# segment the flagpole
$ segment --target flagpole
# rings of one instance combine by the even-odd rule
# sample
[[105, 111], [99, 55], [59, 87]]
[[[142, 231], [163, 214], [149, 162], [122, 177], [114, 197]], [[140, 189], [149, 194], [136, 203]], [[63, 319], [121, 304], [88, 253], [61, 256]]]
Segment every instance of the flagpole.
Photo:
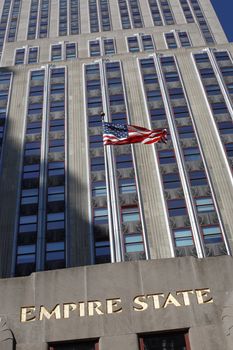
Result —
[[[113, 227], [112, 238], [110, 237], [110, 241], [112, 239], [112, 244], [114, 248], [114, 254], [116, 263], [117, 262], [123, 261], [122, 243], [121, 245], [122, 237], [120, 223], [119, 211], [119, 207], [118, 196], [116, 192], [115, 166], [113, 150], [110, 146], [104, 146], [105, 150], [106, 160], [106, 168], [108, 173], [107, 176], [109, 183], [108, 182], [109, 192], [109, 199], [111, 207], [111, 215], [112, 223]], [[101, 58], [100, 62], [101, 72], [101, 79], [103, 102], [103, 107], [106, 114], [103, 115], [105, 120], [109, 122], [109, 107], [107, 102], [107, 98], [106, 85], [107, 84], [105, 76], [105, 67]]]
[[[105, 144], [103, 147], [104, 148], [104, 152], [105, 172], [106, 185], [107, 193], [107, 204], [108, 210], [109, 230], [110, 250], [111, 258], [111, 262], [116, 262], [115, 245], [114, 234], [114, 230], [112, 214], [113, 209], [112, 206], [111, 195], [110, 186], [109, 171], [108, 167], [107, 152]], [[105, 114], [103, 111], [101, 114], [102, 122], [102, 126], [105, 120]]]

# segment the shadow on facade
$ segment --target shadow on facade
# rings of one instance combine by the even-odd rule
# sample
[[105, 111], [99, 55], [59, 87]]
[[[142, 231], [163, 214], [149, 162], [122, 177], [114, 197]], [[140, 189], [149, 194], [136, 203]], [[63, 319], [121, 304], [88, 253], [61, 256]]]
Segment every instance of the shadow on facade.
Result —
[[[0, 277], [4, 278], [14, 276], [14, 266], [16, 266], [16, 276], [28, 275], [35, 271], [87, 265], [93, 263], [92, 253], [94, 249], [88, 219], [87, 200], [82, 207], [80, 198], [87, 198], [87, 188], [74, 174], [57, 171], [57, 175], [50, 176], [48, 171], [50, 162], [58, 162], [64, 160], [64, 153], [48, 154], [48, 161], [40, 164], [40, 154], [30, 155], [22, 155], [21, 131], [17, 133], [13, 119], [9, 114], [6, 128], [6, 132], [4, 137], [1, 162], [0, 196], [1, 200], [0, 209]], [[38, 214], [37, 230], [40, 234], [27, 229], [20, 233], [19, 222], [19, 216], [29, 216]], [[22, 189], [27, 190], [38, 189], [39, 201], [22, 198]], [[67, 201], [62, 200], [62, 194], [53, 190], [57, 186], [63, 186], [65, 177], [67, 182]], [[47, 183], [35, 174], [43, 167], [47, 178]], [[106, 236], [105, 228], [98, 227], [99, 235]], [[64, 226], [60, 216], [55, 214], [65, 212]], [[31, 142], [38, 141], [40, 137], [33, 135], [30, 140]], [[40, 267], [36, 266], [36, 260], [40, 258]], [[58, 219], [49, 222], [48, 216]], [[54, 197], [51, 201], [47, 200], [49, 195]], [[30, 171], [24, 171], [30, 169], [30, 165], [34, 165]], [[48, 187], [54, 187], [48, 193]], [[66, 242], [63, 250], [62, 242]], [[14, 259], [18, 251], [18, 258]], [[40, 201], [42, 195], [44, 200]], [[63, 259], [65, 255], [68, 259]]]

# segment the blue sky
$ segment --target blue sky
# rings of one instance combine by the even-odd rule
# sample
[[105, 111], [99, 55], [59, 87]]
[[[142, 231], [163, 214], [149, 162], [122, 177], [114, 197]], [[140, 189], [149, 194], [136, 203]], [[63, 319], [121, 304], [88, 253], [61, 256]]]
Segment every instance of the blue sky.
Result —
[[233, 1], [231, 0], [211, 0], [212, 4], [214, 7], [219, 19], [228, 38], [228, 40], [233, 42], [233, 22], [232, 24], [233, 18]]

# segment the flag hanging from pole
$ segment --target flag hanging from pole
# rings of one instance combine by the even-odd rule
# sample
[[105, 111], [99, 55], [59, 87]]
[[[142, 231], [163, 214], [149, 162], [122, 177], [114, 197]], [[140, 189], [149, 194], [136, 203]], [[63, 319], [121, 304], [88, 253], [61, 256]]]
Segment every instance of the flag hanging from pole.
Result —
[[136, 143], [150, 144], [154, 143], [161, 142], [167, 143], [167, 129], [156, 129], [152, 130], [142, 127], [133, 125], [121, 124], [116, 124], [107, 122], [103, 122], [103, 139], [104, 145], [120, 145]]

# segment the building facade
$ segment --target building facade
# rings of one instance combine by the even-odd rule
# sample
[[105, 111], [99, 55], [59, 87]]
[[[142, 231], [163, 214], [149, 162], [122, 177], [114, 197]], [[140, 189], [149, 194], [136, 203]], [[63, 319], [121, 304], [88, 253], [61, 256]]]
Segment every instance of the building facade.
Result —
[[[98, 349], [103, 350], [120, 345], [126, 349], [160, 350], [219, 349], [231, 345], [231, 272], [233, 241], [232, 192], [233, 138], [233, 47], [227, 40], [209, 0], [5, 0], [0, 2], [0, 52], [1, 56], [0, 79], [0, 276], [1, 314], [0, 344], [10, 349]], [[164, 128], [168, 130], [168, 144], [145, 145], [103, 146], [101, 114], [104, 110], [106, 121], [121, 124], [133, 124], [153, 129]], [[198, 332], [203, 335], [201, 345]]]

